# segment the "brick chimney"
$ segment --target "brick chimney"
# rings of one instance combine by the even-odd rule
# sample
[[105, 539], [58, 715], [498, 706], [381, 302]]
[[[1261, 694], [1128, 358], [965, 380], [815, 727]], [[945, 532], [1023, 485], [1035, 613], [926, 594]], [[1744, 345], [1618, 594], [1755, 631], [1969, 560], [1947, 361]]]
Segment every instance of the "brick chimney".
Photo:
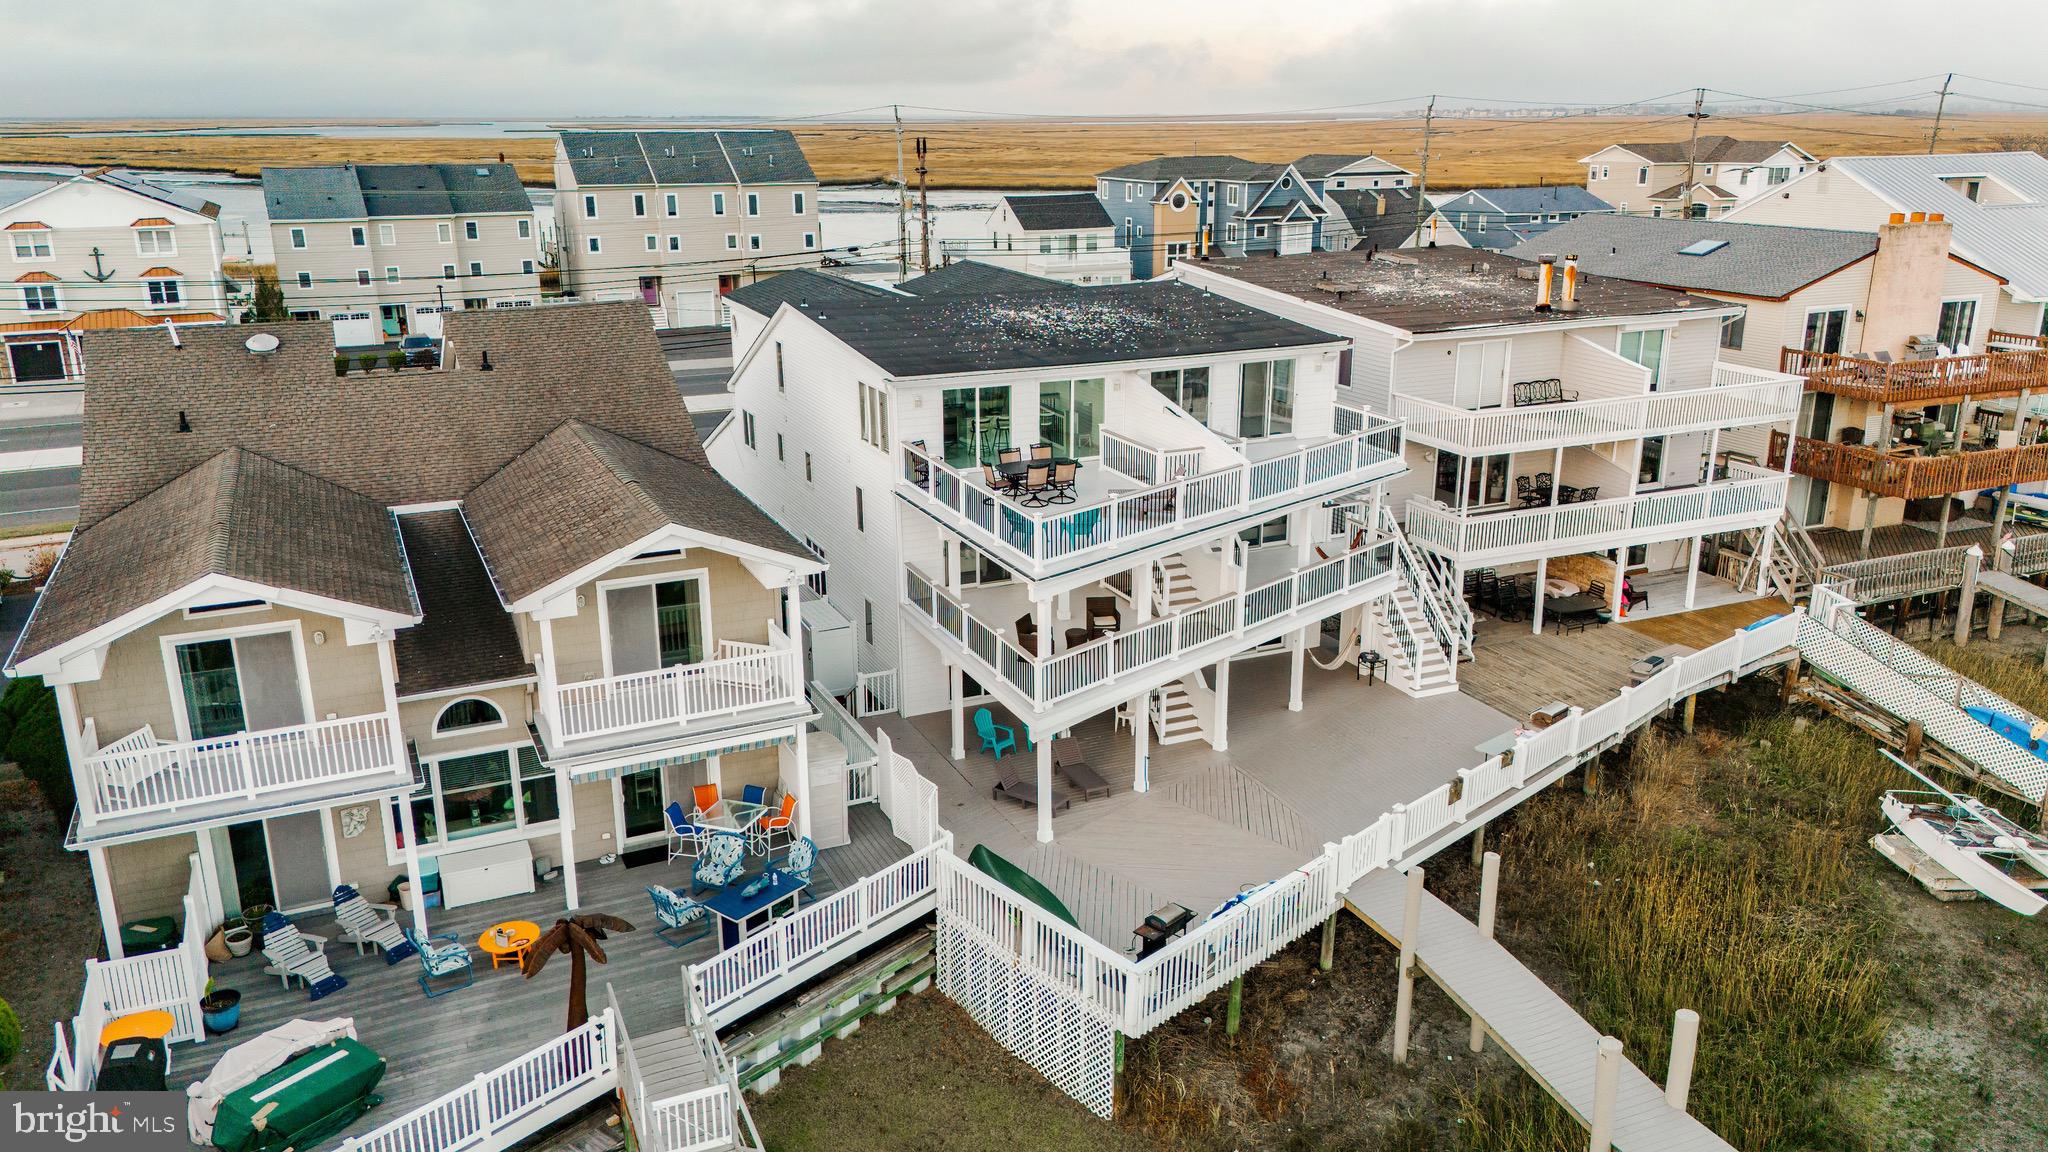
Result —
[[1856, 350], [1867, 355], [1881, 350], [1900, 359], [1911, 337], [1934, 334], [1939, 324], [1943, 281], [1948, 267], [1952, 226], [1937, 213], [1892, 213], [1888, 222], [1878, 228], [1878, 249], [1872, 258], [1861, 340]]

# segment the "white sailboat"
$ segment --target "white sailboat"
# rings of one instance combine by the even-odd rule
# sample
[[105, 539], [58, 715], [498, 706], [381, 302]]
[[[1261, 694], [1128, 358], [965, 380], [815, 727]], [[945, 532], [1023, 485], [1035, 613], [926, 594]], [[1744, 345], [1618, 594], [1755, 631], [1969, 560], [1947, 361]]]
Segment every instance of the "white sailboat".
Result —
[[2024, 829], [1994, 809], [1972, 798], [1953, 795], [1888, 751], [1885, 755], [1927, 785], [1932, 791], [1890, 791], [1880, 802], [1886, 818], [1916, 849], [1986, 898], [2022, 915], [2033, 916], [2048, 906], [2048, 900], [2013, 876], [2008, 868], [2020, 864], [2048, 878], [2048, 838]]

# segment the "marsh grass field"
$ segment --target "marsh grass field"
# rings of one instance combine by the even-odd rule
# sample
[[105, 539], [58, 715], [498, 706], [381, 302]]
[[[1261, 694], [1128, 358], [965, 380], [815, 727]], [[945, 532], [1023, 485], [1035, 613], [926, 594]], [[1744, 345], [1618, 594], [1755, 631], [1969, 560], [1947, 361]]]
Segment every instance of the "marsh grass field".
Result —
[[[930, 140], [930, 184], [938, 189], [1089, 187], [1097, 171], [1161, 155], [1229, 153], [1260, 161], [1285, 161], [1312, 152], [1369, 152], [1411, 168], [1418, 166], [1424, 127], [1419, 119], [1257, 121], [1227, 118], [1206, 122], [1137, 119], [1110, 121], [920, 121], [906, 125], [906, 134]], [[392, 136], [248, 135], [122, 135], [66, 137], [67, 130], [152, 132], [274, 126], [277, 122], [128, 121], [0, 122], [0, 163], [114, 164], [139, 168], [224, 171], [252, 177], [264, 166], [365, 163], [511, 161], [529, 184], [551, 184], [552, 138], [405, 136], [405, 124], [392, 125]], [[1583, 181], [1578, 159], [1613, 141], [1684, 139], [1688, 122], [1681, 116], [1588, 116], [1505, 118], [1438, 116], [1431, 134], [1430, 188]], [[1930, 123], [1926, 117], [1806, 113], [1716, 117], [1708, 130], [1749, 138], [1790, 139], [1818, 156], [1923, 151]], [[890, 124], [852, 122], [792, 126], [821, 182], [843, 185], [879, 182], [896, 172], [896, 140]], [[1986, 151], [2009, 139], [2048, 137], [2048, 115], [1970, 112], [1947, 117], [1940, 136], [1943, 150]]]

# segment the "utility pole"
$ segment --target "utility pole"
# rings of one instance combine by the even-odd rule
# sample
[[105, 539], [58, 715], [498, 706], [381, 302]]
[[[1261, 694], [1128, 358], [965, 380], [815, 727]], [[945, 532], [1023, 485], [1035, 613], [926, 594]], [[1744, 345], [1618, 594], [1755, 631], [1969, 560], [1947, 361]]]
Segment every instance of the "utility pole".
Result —
[[908, 194], [904, 168], [903, 129], [899, 106], [892, 106], [897, 160], [896, 181], [899, 193], [899, 239], [898, 243], [899, 261], [899, 280], [908, 277]]
[[1429, 209], [1427, 197], [1427, 185], [1434, 106], [1437, 97], [1432, 93], [1426, 106], [1421, 158], [1419, 166], [1415, 228], [1415, 233], [1419, 237], [1428, 219]]
[[1927, 153], [1931, 155], [1935, 154], [1940, 129], [1945, 108], [1945, 102], [1951, 86], [1954, 74], [1950, 73], [1945, 76], [1943, 87], [1940, 92], [1937, 107], [1929, 140]]
[[1692, 214], [1694, 182], [1696, 178], [1697, 146], [1700, 123], [1708, 116], [1703, 110], [1704, 88], [1696, 88], [1694, 110], [1687, 116], [1691, 123], [1691, 129], [1685, 185], [1682, 194], [1682, 218], [1690, 219]]
[[920, 242], [921, 270], [928, 274], [932, 269], [930, 246], [930, 224], [926, 160], [928, 148], [927, 138], [920, 136], [914, 141], [917, 164], [916, 172], [919, 178], [919, 206], [921, 231]]

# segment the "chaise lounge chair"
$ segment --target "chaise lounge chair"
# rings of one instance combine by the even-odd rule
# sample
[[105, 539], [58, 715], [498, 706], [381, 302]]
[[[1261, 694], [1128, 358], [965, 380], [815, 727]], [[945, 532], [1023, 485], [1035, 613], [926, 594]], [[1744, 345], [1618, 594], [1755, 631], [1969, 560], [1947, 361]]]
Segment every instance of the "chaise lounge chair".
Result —
[[1053, 740], [1052, 755], [1055, 768], [1086, 800], [1098, 792], [1106, 798], [1112, 793], [1111, 786], [1085, 759], [1078, 741], [1070, 737]]
[[[992, 798], [1008, 799], [1026, 806], [1037, 806], [1040, 801], [1036, 782], [1019, 779], [1014, 767], [998, 765], [998, 781], [992, 790]], [[1052, 790], [1051, 805], [1054, 810], [1070, 807], [1071, 798], [1055, 785]]]
[[274, 910], [263, 921], [264, 941], [262, 952], [271, 963], [263, 970], [267, 974], [280, 976], [288, 990], [293, 979], [298, 979], [307, 987], [310, 999], [316, 1001], [346, 987], [348, 981], [334, 973], [324, 954], [325, 938], [304, 933]]
[[354, 944], [360, 956], [366, 945], [372, 945], [381, 950], [388, 965], [397, 963], [412, 954], [414, 949], [396, 922], [396, 909], [389, 905], [369, 903], [352, 885], [336, 886], [332, 896], [341, 941]]

